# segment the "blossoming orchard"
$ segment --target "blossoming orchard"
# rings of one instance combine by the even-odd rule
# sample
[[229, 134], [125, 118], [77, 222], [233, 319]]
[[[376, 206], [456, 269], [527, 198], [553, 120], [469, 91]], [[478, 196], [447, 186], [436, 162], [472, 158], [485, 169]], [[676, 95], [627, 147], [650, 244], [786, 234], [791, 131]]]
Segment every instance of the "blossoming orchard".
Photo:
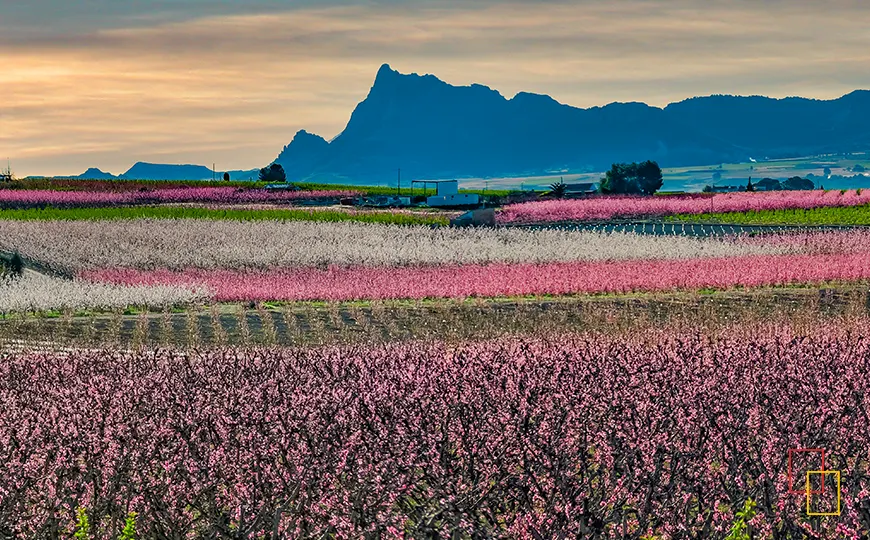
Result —
[[348, 187], [288, 189], [178, 182], [43, 180], [0, 187], [0, 538], [187, 539], [491, 538], [637, 540], [870, 539], [870, 193], [860, 190], [560, 198], [540, 193], [523, 203], [484, 194], [492, 218], [476, 227], [458, 226], [466, 209], [377, 207], [377, 196], [403, 206], [401, 198]]

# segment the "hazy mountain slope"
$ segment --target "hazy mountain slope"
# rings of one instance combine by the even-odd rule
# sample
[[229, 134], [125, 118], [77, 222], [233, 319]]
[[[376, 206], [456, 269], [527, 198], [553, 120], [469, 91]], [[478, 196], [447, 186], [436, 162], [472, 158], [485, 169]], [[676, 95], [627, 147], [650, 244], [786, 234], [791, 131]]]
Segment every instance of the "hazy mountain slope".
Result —
[[765, 156], [778, 157], [832, 152], [853, 151], [870, 147], [870, 127], [865, 120], [870, 109], [870, 91], [857, 91], [836, 100], [826, 101], [798, 98], [774, 99], [756, 96], [751, 97], [717, 96], [694, 98], [667, 106], [665, 112], [674, 119], [699, 131], [723, 138], [761, 157]]

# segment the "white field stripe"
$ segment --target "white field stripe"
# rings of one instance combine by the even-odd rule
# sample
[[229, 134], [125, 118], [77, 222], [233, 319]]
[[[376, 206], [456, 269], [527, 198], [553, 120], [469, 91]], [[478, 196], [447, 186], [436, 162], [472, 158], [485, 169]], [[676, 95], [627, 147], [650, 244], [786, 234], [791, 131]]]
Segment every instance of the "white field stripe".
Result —
[[[0, 354], [25, 354], [50, 353], [65, 357], [69, 357], [76, 354], [87, 353], [98, 353], [100, 349], [81, 347], [75, 347], [66, 345], [56, 342], [45, 340], [0, 339]], [[121, 353], [133, 353], [133, 349], [127, 349], [123, 350], [113, 347], [113, 351]]]
[[80, 280], [68, 280], [52, 277], [27, 270], [22, 277], [0, 276], [0, 312], [7, 313], [71, 309], [76, 310], [125, 308], [132, 305], [159, 308], [207, 301], [211, 295], [203, 288], [172, 286], [132, 286], [96, 283]]
[[117, 267], [141, 269], [314, 267], [329, 265], [374, 267], [502, 263], [538, 263], [583, 261], [702, 258], [791, 253], [795, 246], [754, 243], [731, 239], [651, 236], [629, 233], [607, 233], [584, 231], [480, 228], [472, 229], [415, 227], [357, 223], [344, 223], [256, 221], [166, 220], [139, 219], [118, 221], [54, 221], [32, 222], [0, 221], [0, 249], [18, 250], [28, 258], [75, 271]]
[[[158, 358], [161, 354], [161, 348], [120, 348], [116, 345], [105, 346], [101, 347], [69, 345], [47, 340], [0, 339], [0, 362], [4, 355], [16, 356], [25, 355], [29, 356], [50, 354], [54, 357], [69, 358], [84, 354], [103, 354], [109, 352], [119, 358], [128, 358], [132, 356], [148, 358]], [[173, 349], [173, 356], [179, 358], [188, 358], [191, 354], [183, 349]]]

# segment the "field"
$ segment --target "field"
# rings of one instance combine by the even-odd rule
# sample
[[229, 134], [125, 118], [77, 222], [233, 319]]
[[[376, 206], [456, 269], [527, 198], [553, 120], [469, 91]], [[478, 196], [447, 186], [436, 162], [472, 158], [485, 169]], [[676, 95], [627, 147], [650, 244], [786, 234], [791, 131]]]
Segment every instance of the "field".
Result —
[[[870, 175], [863, 176], [850, 170], [858, 164], [870, 170], [870, 155], [866, 154], [814, 156], [784, 159], [763, 159], [760, 155], [755, 162], [715, 164], [663, 169], [664, 191], [673, 192], [700, 192], [706, 185], [735, 186], [745, 186], [750, 177], [756, 182], [766, 177], [783, 180], [795, 176], [807, 177], [811, 175], [817, 188], [836, 189], [870, 189]], [[555, 172], [545, 175], [514, 177], [475, 178], [463, 179], [464, 185], [481, 189], [487, 187], [504, 190], [517, 189], [530, 189], [545, 190], [552, 184], [561, 180], [567, 183], [597, 183], [604, 175], [604, 171], [587, 172]], [[825, 168], [831, 171], [831, 177], [825, 177]]]
[[[93, 529], [111, 532], [133, 510], [143, 535], [203, 536], [227, 523], [258, 536], [266, 534], [295, 537], [418, 536], [439, 532], [462, 536], [555, 537], [579, 530], [603, 537], [724, 537], [747, 499], [754, 501], [753, 527], [759, 534], [793, 538], [865, 534], [868, 524], [864, 506], [870, 481], [866, 408], [867, 319], [859, 318], [816, 325], [810, 330], [772, 323], [704, 331], [635, 328], [631, 333], [580, 332], [569, 336], [512, 337], [452, 344], [439, 341], [297, 348], [192, 350], [156, 349], [7, 353], [0, 368], [2, 400], [9, 405], [0, 422], [0, 435], [17, 440], [14, 462], [3, 462], [7, 483], [0, 523], [13, 523], [24, 536], [41, 536], [62, 522], [66, 527], [78, 506], [102, 518]], [[789, 494], [787, 449], [813, 445], [827, 448], [826, 468], [841, 471], [846, 513], [836, 519], [807, 518], [803, 512], [804, 496]]]
[[870, 205], [850, 207], [837, 207], [802, 209], [789, 209], [736, 212], [694, 214], [681, 214], [673, 216], [673, 220], [698, 223], [717, 223], [743, 225], [786, 225], [819, 226], [829, 225], [870, 226]]
[[[330, 206], [300, 208], [295, 199], [275, 200], [261, 190], [182, 185], [134, 190], [76, 184], [78, 189], [0, 189], [0, 321], [0, 538], [119, 538], [122, 528], [134, 526], [137, 538], [245, 539], [324, 538], [584, 538], [634, 540], [867, 539], [870, 526], [870, 230], [856, 226], [870, 203], [865, 191], [538, 201], [500, 208], [498, 227], [451, 228], [449, 212], [417, 210], [354, 211]], [[796, 224], [806, 228], [763, 228], [741, 235], [743, 224]]]
[[144, 206], [97, 208], [40, 208], [0, 210], [0, 219], [11, 221], [100, 221], [142, 219], [164, 219], [168, 220], [191, 219], [219, 221], [281, 221], [336, 222], [345, 221], [415, 225], [448, 225], [450, 213], [437, 214], [421, 212], [371, 211], [360, 211], [336, 207], [312, 208], [245, 208], [241, 205], [217, 208], [182, 206]]
[[151, 190], [125, 191], [92, 190], [88, 191], [32, 190], [0, 190], [0, 203], [6, 208], [81, 207], [94, 207], [128, 205], [179, 203], [191, 202], [204, 203], [283, 203], [298, 201], [337, 200], [343, 197], [352, 196], [355, 192], [335, 191], [268, 191], [261, 189], [247, 189], [227, 187], [182, 187], [180, 188], [159, 188]]
[[582, 199], [562, 200], [544, 200], [506, 206], [498, 214], [499, 223], [506, 224], [544, 223], [604, 221], [618, 219], [641, 219], [677, 216], [700, 216], [721, 213], [750, 215], [756, 213], [823, 209], [832, 208], [847, 218], [855, 208], [859, 212], [867, 211], [864, 207], [870, 204], [870, 190], [838, 191], [815, 191], [742, 192], [710, 195], [706, 194], [694, 194], [653, 197], [627, 196], [596, 196]]
[[[269, 184], [265, 182], [237, 181], [230, 182], [150, 180], [113, 180], [57, 179], [26, 179], [13, 182], [6, 185], [6, 189], [92, 192], [96, 191], [122, 193], [144, 190], [199, 188], [210, 188], [219, 187], [246, 190], [262, 188]], [[344, 192], [362, 194], [372, 196], [385, 195], [420, 196], [433, 194], [434, 188], [410, 188], [407, 180], [403, 186], [389, 185], [379, 186], [333, 183], [293, 182], [293, 185], [305, 192]], [[500, 190], [482, 189], [461, 189], [462, 192], [493, 196], [504, 196], [515, 190], [507, 189]]]

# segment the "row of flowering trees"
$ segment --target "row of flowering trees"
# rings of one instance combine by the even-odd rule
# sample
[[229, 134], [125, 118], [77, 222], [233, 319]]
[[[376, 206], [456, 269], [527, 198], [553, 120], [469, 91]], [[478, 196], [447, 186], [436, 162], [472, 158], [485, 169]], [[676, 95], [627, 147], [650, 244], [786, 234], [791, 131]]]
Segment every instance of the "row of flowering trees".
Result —
[[[803, 333], [776, 325], [745, 331], [735, 327], [713, 336], [691, 331], [643, 330], [630, 336], [589, 334], [548, 339], [516, 339], [455, 345], [418, 343], [304, 350], [84, 352], [3, 354], [0, 363], [0, 537], [53, 537], [75, 529], [78, 508], [86, 508], [93, 537], [114, 538], [134, 511], [142, 538], [512, 538], [685, 539], [722, 538], [731, 530], [749, 531], [761, 538], [866, 538], [870, 532], [870, 413], [870, 321], [858, 320], [842, 326], [822, 325]], [[787, 450], [800, 447], [826, 448], [826, 467], [842, 474], [842, 515], [829, 518], [807, 517], [804, 496], [788, 494]]]
[[183, 203], [215, 203], [224, 204], [247, 203], [284, 203], [302, 200], [333, 199], [355, 194], [355, 192], [335, 190], [329, 191], [270, 191], [259, 189], [248, 189], [211, 186], [207, 187], [161, 187], [136, 191], [111, 191], [103, 190], [81, 191], [60, 191], [40, 189], [0, 190], [0, 209], [17, 208], [40, 208], [48, 206], [59, 208], [98, 207], [108, 207], [120, 205], [137, 205]]
[[545, 200], [505, 206], [497, 215], [497, 221], [504, 224], [582, 221], [603, 221], [615, 219], [633, 219], [686, 214], [698, 215], [710, 212], [740, 212], [858, 206], [870, 203], [870, 190], [850, 190], [846, 191], [813, 191], [747, 192], [716, 194], [711, 196], [696, 194], [662, 197], [609, 196], [570, 200]]

